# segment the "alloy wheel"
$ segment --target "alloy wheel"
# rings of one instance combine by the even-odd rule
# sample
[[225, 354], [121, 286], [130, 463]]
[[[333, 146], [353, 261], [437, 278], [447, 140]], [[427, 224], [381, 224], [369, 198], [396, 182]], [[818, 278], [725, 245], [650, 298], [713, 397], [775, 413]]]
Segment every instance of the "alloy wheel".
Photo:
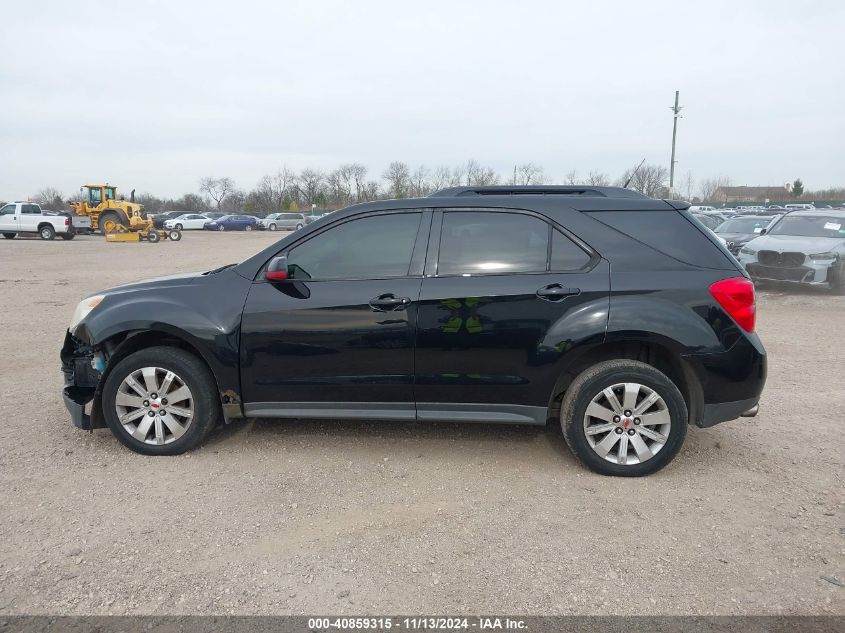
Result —
[[192, 393], [181, 377], [169, 370], [158, 367], [144, 367], [134, 371], [124, 378], [119, 387], [115, 399], [115, 407], [118, 419], [126, 432], [135, 439], [147, 444], [160, 445], [167, 444], [177, 440], [185, 433], [193, 421], [194, 413], [194, 401]]
[[592, 399], [585, 412], [583, 426], [587, 441], [594, 452], [607, 461], [621, 465], [639, 464], [653, 458], [665, 445], [671, 431], [671, 416], [665, 401], [655, 390], [635, 382], [613, 384], [605, 388]]

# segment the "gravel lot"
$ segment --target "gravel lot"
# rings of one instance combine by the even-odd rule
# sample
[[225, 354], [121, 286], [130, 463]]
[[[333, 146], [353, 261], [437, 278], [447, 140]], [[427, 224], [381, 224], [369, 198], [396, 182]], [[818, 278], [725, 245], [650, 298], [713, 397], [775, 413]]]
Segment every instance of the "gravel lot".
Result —
[[813, 292], [766, 291], [760, 296], [758, 328], [770, 355], [769, 381], [758, 418], [727, 423], [708, 430], [690, 429], [684, 449], [671, 466], [646, 480], [610, 479], [591, 474], [570, 456], [558, 430], [478, 425], [247, 420], [218, 431], [203, 448], [177, 458], [143, 458], [121, 447], [106, 429], [87, 434], [72, 427], [62, 402], [58, 353], [74, 306], [84, 294], [110, 285], [171, 272], [206, 269], [243, 258], [278, 238], [280, 234], [188, 232], [180, 243], [108, 244], [94, 236], [47, 243], [36, 239], [0, 240], [0, 315], [5, 334], [0, 341], [0, 394], [0, 614], [372, 613], [661, 614], [845, 614], [845, 388], [845, 298]]

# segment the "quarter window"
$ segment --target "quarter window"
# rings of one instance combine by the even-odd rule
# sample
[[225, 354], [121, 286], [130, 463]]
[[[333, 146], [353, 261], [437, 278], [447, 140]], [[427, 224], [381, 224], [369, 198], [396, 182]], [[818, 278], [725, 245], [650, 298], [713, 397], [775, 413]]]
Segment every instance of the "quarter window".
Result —
[[555, 229], [552, 234], [551, 271], [557, 271], [576, 270], [582, 268], [588, 264], [591, 258], [584, 250], [575, 244], [572, 240], [562, 233]]
[[437, 275], [545, 272], [547, 267], [549, 224], [538, 218], [522, 213], [470, 211], [444, 212]]
[[288, 254], [288, 262], [291, 279], [371, 279], [407, 276], [422, 214], [416, 212], [372, 216], [349, 221], [329, 229], [291, 250]]

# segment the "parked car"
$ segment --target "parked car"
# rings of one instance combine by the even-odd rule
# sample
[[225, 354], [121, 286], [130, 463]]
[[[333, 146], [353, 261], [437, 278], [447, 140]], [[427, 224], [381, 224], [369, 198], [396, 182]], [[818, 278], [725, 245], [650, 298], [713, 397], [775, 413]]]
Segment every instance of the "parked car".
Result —
[[75, 309], [61, 354], [65, 379], [64, 398], [74, 424], [85, 430], [108, 426], [121, 443], [138, 452], [153, 455], [176, 454], [197, 446], [219, 422], [242, 417], [442, 420], [545, 425], [548, 419], [558, 419], [569, 447], [589, 467], [606, 475], [641, 476], [665, 467], [681, 449], [689, 423], [704, 427], [755, 413], [766, 375], [766, 355], [756, 333], [754, 287], [735, 259], [685, 211], [688, 203], [653, 199], [615, 187], [457, 187], [420, 199], [388, 200], [355, 205], [288, 235], [245, 261], [211, 270], [124, 285], [88, 296]]
[[297, 213], [284, 212], [282, 213], [273, 213], [260, 220], [261, 225], [266, 229], [271, 231], [280, 230], [300, 230], [310, 222], [303, 214]]
[[197, 214], [183, 214], [175, 218], [166, 220], [164, 223], [164, 227], [168, 229], [185, 230], [203, 229], [205, 224], [213, 220], [205, 215]]
[[696, 219], [701, 222], [704, 226], [711, 230], [715, 230], [718, 226], [724, 222], [724, 218], [723, 217], [711, 214], [697, 213], [690, 214]]
[[45, 240], [53, 240], [57, 235], [66, 240], [74, 239], [75, 234], [72, 216], [43, 211], [38, 204], [27, 202], [16, 202], [7, 204], [0, 209], [0, 233], [7, 239], [14, 239], [17, 235], [24, 234], [38, 235]]
[[763, 234], [747, 243], [739, 252], [739, 260], [754, 281], [775, 281], [825, 287], [839, 293], [845, 292], [845, 211], [800, 210], [785, 214]]
[[229, 230], [242, 230], [249, 231], [258, 229], [260, 225], [258, 219], [252, 216], [247, 215], [229, 214], [205, 223], [203, 228], [209, 230], [216, 230], [220, 231]]
[[151, 217], [155, 228], [161, 229], [165, 229], [165, 223], [167, 220], [174, 219], [186, 213], [183, 211], [168, 211], [161, 213], [152, 215]]
[[715, 229], [715, 233], [726, 241], [727, 248], [734, 256], [738, 255], [740, 250], [745, 244], [759, 236], [780, 216], [746, 215], [748, 216], [736, 216], [725, 221]]

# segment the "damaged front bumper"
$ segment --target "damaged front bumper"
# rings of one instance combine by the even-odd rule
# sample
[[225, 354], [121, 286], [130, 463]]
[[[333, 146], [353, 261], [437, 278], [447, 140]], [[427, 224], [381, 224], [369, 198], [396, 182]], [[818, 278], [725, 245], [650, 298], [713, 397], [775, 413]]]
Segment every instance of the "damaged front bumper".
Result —
[[69, 412], [74, 426], [84, 430], [105, 427], [99, 409], [99, 392], [102, 373], [102, 355], [93, 347], [67, 332], [60, 355], [64, 377], [63, 398], [65, 405]]

